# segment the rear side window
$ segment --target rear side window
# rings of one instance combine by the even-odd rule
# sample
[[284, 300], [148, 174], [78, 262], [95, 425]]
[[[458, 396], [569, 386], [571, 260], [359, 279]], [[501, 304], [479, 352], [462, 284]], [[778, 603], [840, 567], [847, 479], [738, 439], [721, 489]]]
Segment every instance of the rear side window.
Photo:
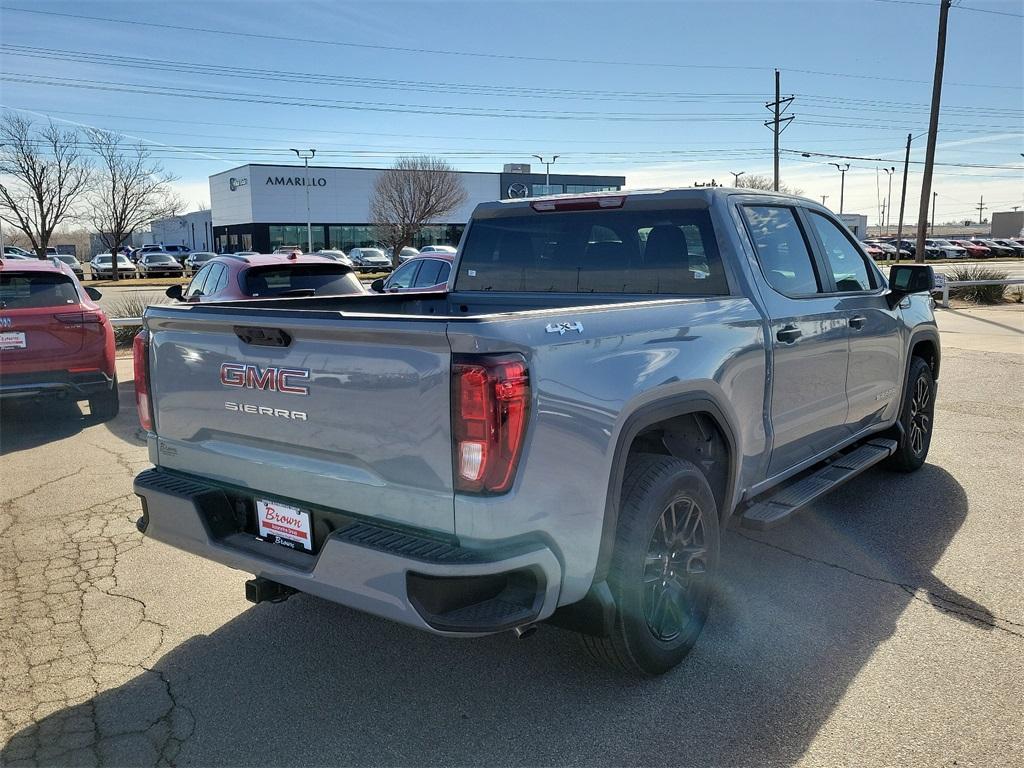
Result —
[[79, 304], [79, 297], [73, 281], [65, 275], [52, 273], [41, 273], [11, 272], [6, 270], [0, 273], [0, 309], [12, 309], [58, 307]]
[[444, 261], [436, 259], [424, 260], [416, 277], [413, 286], [418, 288], [423, 287], [430, 287], [446, 281], [448, 277], [450, 269], [448, 263]]
[[779, 206], [744, 206], [742, 210], [746, 219], [759, 264], [767, 282], [776, 290], [787, 296], [804, 296], [820, 293], [820, 284], [806, 240], [791, 208]]
[[303, 266], [255, 268], [248, 270], [245, 275], [246, 292], [252, 296], [269, 297], [295, 295], [328, 295], [362, 293], [362, 285], [351, 270], [343, 266], [301, 265]]
[[599, 211], [531, 213], [472, 222], [464, 244], [455, 287], [461, 291], [714, 295], [727, 294], [729, 289], [707, 210], [655, 210], [647, 211], [603, 210]]

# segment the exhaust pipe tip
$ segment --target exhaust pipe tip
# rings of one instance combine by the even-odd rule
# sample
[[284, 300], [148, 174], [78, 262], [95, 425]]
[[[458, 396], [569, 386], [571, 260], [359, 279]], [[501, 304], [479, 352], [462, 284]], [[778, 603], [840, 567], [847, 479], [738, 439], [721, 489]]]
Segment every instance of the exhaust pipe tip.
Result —
[[529, 624], [515, 627], [511, 630], [517, 639], [525, 639], [537, 632], [539, 626], [536, 624]]

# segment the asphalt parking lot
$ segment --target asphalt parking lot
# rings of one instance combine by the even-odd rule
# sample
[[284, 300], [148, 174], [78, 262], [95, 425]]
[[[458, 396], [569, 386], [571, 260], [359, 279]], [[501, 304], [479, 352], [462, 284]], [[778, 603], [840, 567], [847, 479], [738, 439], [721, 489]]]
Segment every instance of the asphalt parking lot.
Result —
[[761, 535], [730, 529], [724, 539], [725, 575], [712, 617], [694, 652], [680, 668], [658, 680], [636, 681], [605, 671], [584, 658], [571, 635], [547, 626], [525, 641], [507, 634], [470, 642], [436, 638], [301, 595], [279, 605], [245, 603], [242, 575], [142, 538], [133, 525], [140, 512], [130, 479], [149, 464], [136, 424], [128, 365], [122, 369], [122, 413], [115, 421], [99, 425], [75, 405], [48, 409], [4, 405], [0, 426], [0, 765], [311, 765], [622, 765], [1006, 766], [1024, 764], [1024, 536], [1022, 486], [1024, 444], [1024, 311], [1010, 309], [940, 314], [944, 348], [934, 439], [928, 464], [912, 476], [872, 470], [817, 504], [789, 525]]

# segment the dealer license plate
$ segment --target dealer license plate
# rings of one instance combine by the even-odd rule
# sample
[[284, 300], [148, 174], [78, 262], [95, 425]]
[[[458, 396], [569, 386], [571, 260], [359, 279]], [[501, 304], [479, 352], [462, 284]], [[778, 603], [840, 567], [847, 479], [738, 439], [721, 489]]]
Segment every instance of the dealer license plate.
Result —
[[278, 544], [295, 549], [300, 548], [312, 552], [312, 537], [309, 513], [294, 507], [263, 499], [256, 499], [256, 509], [259, 535]]
[[26, 336], [24, 332], [0, 332], [0, 349], [22, 349], [26, 348]]

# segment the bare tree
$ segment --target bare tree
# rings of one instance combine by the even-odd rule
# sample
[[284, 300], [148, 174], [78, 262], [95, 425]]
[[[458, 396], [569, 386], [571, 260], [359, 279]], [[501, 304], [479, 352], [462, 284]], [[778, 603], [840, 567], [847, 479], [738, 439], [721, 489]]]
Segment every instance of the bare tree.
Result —
[[[767, 175], [753, 174], [741, 176], [737, 181], [737, 186], [740, 188], [768, 191], [774, 191], [773, 179]], [[803, 195], [803, 190], [797, 188], [793, 188], [780, 182], [779, 191], [786, 194]]]
[[92, 224], [112, 256], [112, 278], [119, 280], [118, 254], [121, 247], [131, 236], [134, 231], [158, 219], [176, 216], [183, 204], [170, 187], [176, 177], [164, 171], [160, 163], [154, 160], [144, 145], [125, 145], [118, 134], [92, 129], [89, 134], [99, 159], [96, 180], [89, 198]]
[[397, 267], [401, 250], [411, 244], [424, 225], [437, 222], [460, 206], [466, 199], [466, 194], [458, 175], [445, 160], [435, 156], [400, 157], [393, 167], [381, 173], [377, 180], [370, 205], [370, 215], [378, 240], [392, 249], [392, 264]]
[[91, 165], [81, 154], [79, 136], [75, 131], [61, 129], [52, 122], [37, 131], [32, 121], [10, 111], [0, 119], [0, 218], [22, 232], [39, 258], [45, 258], [50, 239], [57, 226], [75, 215], [75, 206], [88, 187], [91, 176]]

